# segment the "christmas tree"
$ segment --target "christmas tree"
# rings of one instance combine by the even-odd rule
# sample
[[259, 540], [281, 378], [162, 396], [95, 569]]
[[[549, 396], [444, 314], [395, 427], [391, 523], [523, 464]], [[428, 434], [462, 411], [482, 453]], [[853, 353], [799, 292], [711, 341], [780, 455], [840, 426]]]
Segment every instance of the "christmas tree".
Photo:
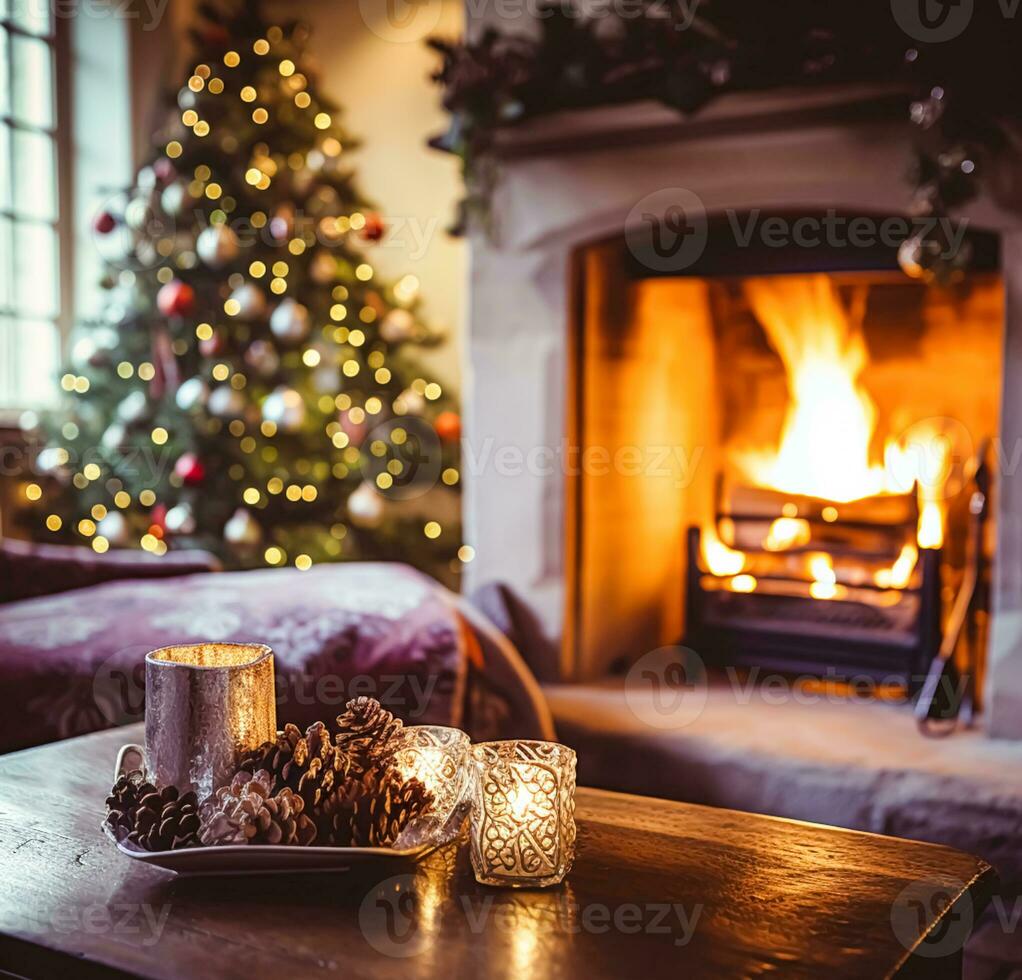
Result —
[[372, 251], [385, 227], [355, 187], [347, 160], [352, 144], [338, 123], [338, 108], [319, 92], [303, 51], [309, 33], [300, 23], [270, 23], [251, 2], [228, 7], [203, 4], [193, 36], [197, 61], [132, 188], [95, 218], [95, 238], [109, 266], [102, 320], [77, 328], [62, 385], [66, 404], [46, 425], [51, 437], [37, 464], [51, 479], [30, 487], [35, 519], [50, 540], [86, 540], [96, 552], [137, 545], [160, 556], [170, 548], [201, 547], [215, 551], [231, 567], [298, 565], [341, 559], [401, 559], [447, 576], [458, 569], [457, 456], [461, 424], [441, 386], [416, 369], [415, 350], [436, 340], [418, 318], [415, 276], [383, 284], [372, 265]]

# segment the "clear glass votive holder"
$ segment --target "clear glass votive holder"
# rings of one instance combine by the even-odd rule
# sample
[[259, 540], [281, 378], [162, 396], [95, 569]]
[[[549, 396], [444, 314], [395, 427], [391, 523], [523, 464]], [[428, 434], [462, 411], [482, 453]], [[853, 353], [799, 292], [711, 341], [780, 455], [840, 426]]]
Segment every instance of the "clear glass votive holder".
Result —
[[575, 846], [574, 803], [577, 755], [571, 748], [555, 743], [521, 740], [485, 742], [472, 747], [473, 772], [473, 806], [471, 818], [471, 858], [476, 879], [483, 884], [510, 887], [544, 887], [560, 883], [573, 865]]
[[425, 840], [440, 845], [448, 843], [458, 835], [471, 802], [469, 791], [469, 752], [471, 744], [468, 735], [459, 729], [441, 726], [409, 726], [402, 729], [393, 762], [406, 779], [414, 777], [424, 784], [434, 799], [427, 813], [408, 828], [398, 842], [398, 846], [412, 846]]

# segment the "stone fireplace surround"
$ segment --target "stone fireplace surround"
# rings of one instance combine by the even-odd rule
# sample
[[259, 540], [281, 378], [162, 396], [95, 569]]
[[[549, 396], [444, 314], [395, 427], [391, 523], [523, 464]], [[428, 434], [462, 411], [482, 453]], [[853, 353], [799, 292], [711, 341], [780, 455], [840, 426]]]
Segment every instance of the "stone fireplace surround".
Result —
[[[571, 404], [568, 390], [573, 251], [579, 246], [625, 235], [634, 205], [649, 194], [678, 186], [696, 195], [706, 211], [822, 212], [829, 208], [848, 213], [905, 215], [911, 192], [904, 177], [913, 162], [905, 92], [874, 86], [725, 96], [688, 121], [662, 106], [644, 103], [551, 116], [505, 131], [499, 140], [500, 178], [492, 203], [494, 234], [472, 234], [468, 338], [469, 372], [464, 411], [466, 425], [465, 496], [466, 536], [477, 552], [468, 569], [468, 590], [492, 581], [505, 582], [532, 607], [551, 643], [562, 649], [561, 677], [575, 682], [595, 680], [603, 671], [561, 643], [569, 623], [566, 586], [566, 479], [563, 465], [529, 466], [528, 459], [561, 459]], [[987, 660], [985, 730], [996, 738], [1022, 739], [1022, 484], [1015, 474], [1001, 473], [995, 498], [997, 531], [991, 639]], [[1006, 310], [1003, 377], [991, 380], [1002, 387], [1001, 440], [1009, 448], [1022, 436], [1022, 385], [1011, 382], [1022, 369], [1022, 217], [988, 195], [963, 212], [972, 227], [1000, 234]], [[502, 451], [522, 461], [524, 466], [500, 466]]]

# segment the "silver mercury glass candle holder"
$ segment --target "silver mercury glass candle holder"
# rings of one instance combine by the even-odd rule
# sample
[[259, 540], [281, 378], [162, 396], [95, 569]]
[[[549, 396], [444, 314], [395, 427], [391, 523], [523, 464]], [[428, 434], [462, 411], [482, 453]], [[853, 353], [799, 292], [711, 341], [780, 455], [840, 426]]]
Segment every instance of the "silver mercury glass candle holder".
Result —
[[159, 788], [172, 783], [183, 793], [193, 789], [201, 802], [218, 788], [229, 783], [243, 754], [276, 736], [276, 721], [273, 654], [267, 645], [216, 642], [166, 647], [146, 655], [145, 757], [148, 776]]

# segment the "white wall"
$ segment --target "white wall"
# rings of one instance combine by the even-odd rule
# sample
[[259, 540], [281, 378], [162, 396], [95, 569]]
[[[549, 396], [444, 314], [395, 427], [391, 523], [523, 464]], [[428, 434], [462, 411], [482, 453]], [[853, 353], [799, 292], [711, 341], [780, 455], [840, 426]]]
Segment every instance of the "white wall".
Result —
[[407, 20], [390, 20], [403, 5], [384, 0], [293, 0], [286, 5], [288, 14], [306, 19], [313, 28], [311, 51], [321, 69], [321, 79], [328, 94], [345, 108], [343, 123], [363, 143], [355, 157], [362, 190], [392, 222], [390, 234], [373, 259], [385, 276], [397, 277], [409, 271], [420, 278], [426, 321], [449, 332], [451, 342], [430, 355], [432, 367], [444, 378], [458, 385], [465, 295], [466, 251], [463, 241], [451, 238], [446, 232], [462, 189], [458, 160], [426, 147], [427, 138], [444, 130], [448, 119], [440, 106], [441, 91], [428, 79], [439, 60], [422, 42], [428, 35], [460, 36], [463, 21], [461, 0], [434, 0], [406, 6]]

